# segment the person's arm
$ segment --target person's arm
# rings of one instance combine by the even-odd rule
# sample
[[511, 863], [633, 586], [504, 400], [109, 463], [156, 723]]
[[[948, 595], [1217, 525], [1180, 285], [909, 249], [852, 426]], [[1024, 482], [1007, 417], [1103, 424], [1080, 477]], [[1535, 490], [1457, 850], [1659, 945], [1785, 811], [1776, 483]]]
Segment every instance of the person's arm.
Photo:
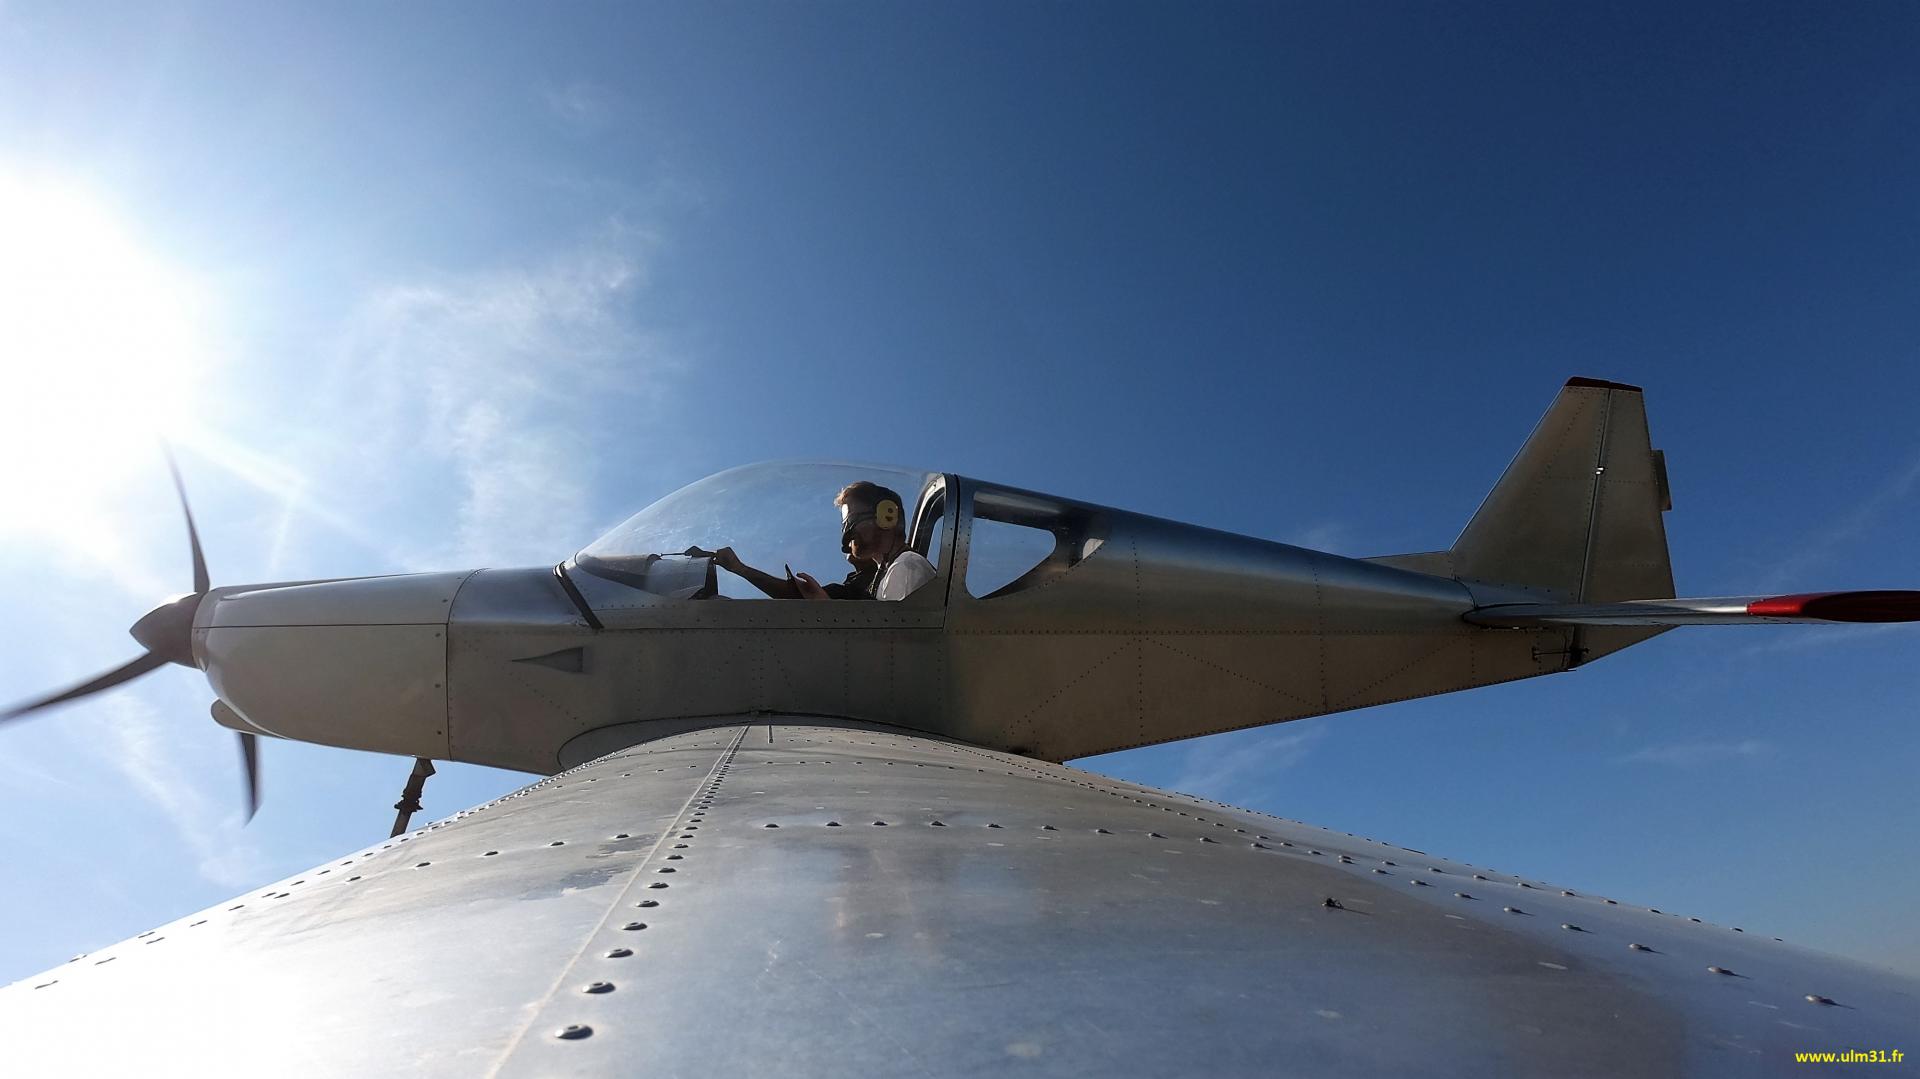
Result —
[[716, 565], [740, 577], [770, 598], [779, 599], [796, 599], [803, 597], [793, 578], [776, 576], [747, 565], [741, 560], [731, 547], [724, 547], [712, 552], [700, 552], [711, 557]]

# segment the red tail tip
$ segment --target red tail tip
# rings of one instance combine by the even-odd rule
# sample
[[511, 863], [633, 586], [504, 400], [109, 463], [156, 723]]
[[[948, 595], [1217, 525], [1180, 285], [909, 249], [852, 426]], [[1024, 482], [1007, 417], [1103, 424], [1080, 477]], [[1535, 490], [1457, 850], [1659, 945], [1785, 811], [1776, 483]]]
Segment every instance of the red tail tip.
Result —
[[1786, 595], [1766, 598], [1748, 604], [1747, 613], [1755, 616], [1809, 618], [1840, 622], [1899, 622], [1920, 621], [1920, 591], [1904, 590], [1880, 590]]

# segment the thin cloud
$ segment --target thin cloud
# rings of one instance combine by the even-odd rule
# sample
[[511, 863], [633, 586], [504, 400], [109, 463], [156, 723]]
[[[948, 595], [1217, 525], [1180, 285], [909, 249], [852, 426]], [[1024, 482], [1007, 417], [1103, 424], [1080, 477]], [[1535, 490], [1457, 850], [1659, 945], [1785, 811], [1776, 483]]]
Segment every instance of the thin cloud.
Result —
[[356, 428], [336, 447], [372, 499], [396, 497], [367, 479], [392, 473], [400, 461], [410, 478], [441, 477], [421, 498], [458, 497], [447, 522], [430, 538], [398, 542], [392, 556], [413, 569], [548, 562], [583, 544], [595, 522], [590, 506], [599, 436], [624, 432], [663, 402], [680, 364], [637, 320], [654, 240], [648, 233], [618, 228], [607, 240], [556, 254], [534, 265], [406, 282], [377, 291], [360, 306], [337, 362], [336, 393], [352, 396]]
[[1762, 643], [1745, 647], [1740, 654], [1751, 657], [1781, 653], [1796, 652], [1842, 644], [1859, 645], [1865, 640], [1890, 634], [1905, 633], [1915, 634], [1914, 640], [1920, 643], [1920, 631], [1906, 623], [1883, 623], [1885, 624], [1807, 627]]
[[1920, 488], [1920, 455], [1916, 455], [1908, 464], [1892, 473], [1886, 481], [1851, 512], [1841, 517], [1831, 526], [1810, 536], [1800, 544], [1796, 555], [1777, 563], [1766, 579], [1771, 590], [1795, 586], [1808, 571], [1824, 566], [1844, 544], [1864, 534], [1888, 511], [1909, 498]]
[[541, 100], [549, 112], [564, 126], [578, 133], [588, 133], [599, 129], [605, 125], [612, 112], [606, 92], [593, 84], [577, 80], [558, 87], [551, 86], [541, 89]]
[[[169, 749], [169, 738], [153, 708], [136, 693], [122, 692], [104, 696], [98, 704], [103, 717], [95, 725], [107, 748], [112, 767], [128, 780], [133, 791], [160, 810], [193, 856], [196, 870], [208, 881], [225, 888], [248, 887], [267, 874], [267, 861], [258, 850], [241, 837], [242, 815], [237, 808], [222, 809], [201, 789]], [[233, 804], [238, 805], [236, 780]]]
[[1639, 763], [1678, 767], [1692, 767], [1732, 760], [1753, 760], [1770, 756], [1777, 751], [1775, 746], [1768, 742], [1757, 740], [1744, 740], [1731, 742], [1710, 742], [1676, 743], [1649, 746], [1617, 759], [1619, 763]]
[[1334, 552], [1344, 547], [1350, 537], [1350, 529], [1345, 522], [1331, 520], [1324, 520], [1292, 532], [1283, 538], [1283, 542], [1317, 551]]
[[1327, 727], [1265, 732], [1251, 738], [1223, 737], [1198, 741], [1187, 748], [1178, 773], [1168, 786], [1172, 789], [1230, 802], [1244, 800], [1257, 792], [1257, 786], [1275, 773], [1298, 765], [1324, 737]]

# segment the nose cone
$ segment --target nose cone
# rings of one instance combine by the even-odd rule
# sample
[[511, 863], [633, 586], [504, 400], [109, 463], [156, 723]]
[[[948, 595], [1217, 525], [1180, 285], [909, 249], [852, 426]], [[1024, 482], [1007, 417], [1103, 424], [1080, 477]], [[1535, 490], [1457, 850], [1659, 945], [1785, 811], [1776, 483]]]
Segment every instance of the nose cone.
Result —
[[153, 655], [170, 662], [190, 667], [196, 666], [193, 654], [193, 634], [195, 617], [205, 593], [194, 593], [176, 597], [154, 608], [130, 627], [129, 633]]

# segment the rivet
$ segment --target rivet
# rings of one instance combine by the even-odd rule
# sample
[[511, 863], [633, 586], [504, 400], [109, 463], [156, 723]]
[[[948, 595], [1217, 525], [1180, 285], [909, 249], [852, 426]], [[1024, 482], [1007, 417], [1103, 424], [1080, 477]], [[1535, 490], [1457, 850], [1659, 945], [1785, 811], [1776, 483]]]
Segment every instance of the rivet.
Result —
[[841, 827], [840, 821], [827, 821], [825, 827]]
[[664, 874], [676, 872], [676, 869], [672, 867], [661, 867], [655, 872]]
[[356, 875], [347, 878], [349, 882], [353, 882], [362, 879], [361, 876]]
[[1215, 843], [1216, 841], [1210, 837], [1204, 836], [1199, 837], [1199, 841], [1205, 843]]
[[1395, 862], [1388, 860], [1383, 860], [1383, 864], [1387, 866], [1396, 866]]
[[989, 823], [985, 827], [992, 829], [998, 829], [1002, 827], [996, 823]]
[[685, 856], [677, 854], [671, 854], [667, 856], [667, 860], [683, 860]]
[[564, 841], [553, 841], [548, 844], [551, 847], [556, 847], [564, 845]]
[[422, 862], [418, 863], [413, 868], [423, 868], [431, 865], [431, 862], [427, 861]]
[[635, 931], [647, 929], [647, 924], [643, 922], [639, 922], [635, 921], [624, 924], [621, 928], [626, 931]]
[[1476, 897], [1464, 892], [1455, 892], [1454, 895], [1459, 898], [1470, 900], [1472, 900]]
[[641, 908], [654, 908], [659, 906], [659, 901], [649, 899], [640, 901], [634, 905]]
[[1690, 917], [1688, 921], [1695, 923], [1700, 923], [1701, 919], [1697, 917]]
[[1571, 897], [1577, 895], [1573, 891], [1564, 889], [1559, 893], [1563, 896], [1567, 896]]
[[1148, 836], [1152, 838], [1161, 839], [1167, 838], [1163, 834], [1155, 832], [1149, 832]]
[[1831, 998], [1815, 994], [1807, 994], [1805, 998], [1807, 1002], [1819, 1005], [1830, 1006], [1837, 1006], [1837, 1002]]
[[934, 827], [945, 827], [946, 825], [942, 821], [936, 820], [931, 821], [929, 826]]
[[1354, 864], [1353, 860], [1350, 856], [1343, 854], [1339, 855], [1339, 860], [1341, 864]]
[[1323, 900], [1323, 907], [1330, 909], [1346, 909], [1338, 900], [1332, 897], [1328, 897]]
[[763, 828], [771, 829], [780, 827], [777, 823], [770, 823], [763, 824]]
[[1432, 886], [1427, 882], [1418, 878], [1409, 878], [1411, 884], [1415, 886], [1426, 887]]
[[1386, 869], [1376, 867], [1371, 870], [1372, 873], [1382, 875], [1390, 875]]
[[1249, 845], [1255, 849], [1265, 850], [1270, 849], [1264, 844], [1257, 842], [1253, 842]]
[[1744, 932], [1744, 930], [1740, 927], [1735, 926], [1730, 929], [1735, 932]]
[[1508, 913], [1519, 915], [1524, 915], [1526, 912], [1516, 907], [1510, 906], [1506, 906], [1502, 909]]
[[582, 1024], [571, 1024], [554, 1033], [556, 1037], [565, 1040], [579, 1040], [589, 1037], [593, 1031], [589, 1026]]
[[1630, 950], [1645, 952], [1654, 952], [1655, 950], [1646, 945], [1635, 942], [1628, 945]]
[[630, 838], [629, 833], [618, 833], [612, 838], [619, 840]]
[[887, 826], [887, 822], [880, 820], [876, 820], [872, 822], [873, 826]]
[[1520, 887], [1529, 889], [1533, 888], [1533, 885], [1523, 881], [1518, 883]]
[[1444, 874], [1445, 871], [1437, 867], [1428, 867], [1429, 871], [1430, 872], [1438, 874]]
[[612, 983], [604, 981], [596, 981], [582, 987], [582, 992], [589, 994], [604, 994], [612, 991], [614, 987]]
[[1663, 912], [1660, 909], [1656, 908], [1648, 908], [1650, 913], [1659, 914]]
[[1473, 879], [1477, 880], [1486, 881], [1490, 879], [1482, 874], [1476, 873], [1473, 875]]
[[1098, 834], [1114, 834], [1108, 830], [1104, 828], [1096, 828], [1094, 831]]
[[1042, 825], [1042, 830], [1058, 830], [1055, 826], [1048, 824], [1046, 825]]
[[682, 843], [675, 843], [672, 849], [687, 849], [690, 844]]
[[649, 889], [663, 889], [669, 887], [668, 882], [655, 882], [648, 885]]
[[1608, 899], [1604, 899], [1604, 903], [1608, 905], [1618, 905], [1617, 901], [1613, 899], [1609, 898]]
[[1729, 969], [1717, 966], [1709, 966], [1707, 969], [1709, 973], [1726, 976], [1739, 976]]
[[1577, 925], [1570, 923], [1562, 923], [1561, 928], [1568, 931], [1575, 932], [1586, 932], [1583, 928]]

